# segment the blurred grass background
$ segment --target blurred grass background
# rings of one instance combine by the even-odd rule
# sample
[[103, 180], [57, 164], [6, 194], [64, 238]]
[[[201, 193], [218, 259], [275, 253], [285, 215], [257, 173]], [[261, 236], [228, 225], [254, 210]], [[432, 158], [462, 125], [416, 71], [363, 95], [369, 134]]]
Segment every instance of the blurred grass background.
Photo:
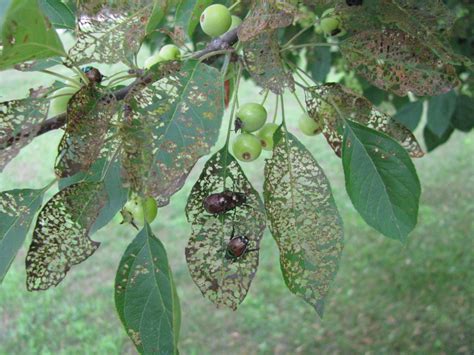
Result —
[[[342, 165], [322, 137], [303, 137], [296, 128], [296, 120], [302, 112], [291, 96], [286, 98], [287, 118], [293, 131], [312, 152], [330, 179], [337, 204], [344, 220], [346, 244], [339, 273], [329, 296], [324, 319], [320, 320], [312, 308], [287, 290], [279, 270], [278, 251], [275, 243], [267, 230], [262, 245], [260, 267], [247, 298], [236, 312], [216, 308], [203, 298], [189, 276], [183, 252], [190, 232], [183, 213], [188, 193], [198, 176], [206, 158], [200, 159], [183, 189], [172, 198], [170, 205], [160, 210], [152, 228], [167, 248], [181, 300], [183, 318], [180, 345], [181, 354], [342, 354], [363, 353], [472, 354], [474, 325], [473, 307], [474, 281], [473, 227], [474, 207], [474, 134], [455, 134], [448, 143], [422, 159], [415, 161], [423, 188], [418, 225], [406, 246], [383, 237], [366, 225], [354, 209], [345, 191]], [[135, 352], [116, 315], [113, 300], [113, 285], [115, 272], [122, 253], [135, 235], [135, 230], [114, 221], [94, 235], [93, 239], [103, 243], [98, 251], [85, 262], [72, 268], [66, 278], [57, 288], [42, 292], [26, 292], [24, 258], [30, 239], [26, 242], [0, 288], [0, 354], [131, 354]], [[53, 163], [61, 132], [57, 131], [43, 135], [30, 144], [0, 175], [0, 190], [21, 187], [41, 187], [53, 179]], [[42, 75], [6, 71], [0, 73], [0, 100], [24, 97], [28, 88], [50, 80]], [[261, 192], [264, 156], [255, 162], [242, 165], [252, 181]], [[259, 90], [247, 81], [242, 88], [239, 102], [254, 101]], [[272, 118], [274, 102], [272, 97], [267, 104]], [[104, 73], [114, 73], [108, 66]]]

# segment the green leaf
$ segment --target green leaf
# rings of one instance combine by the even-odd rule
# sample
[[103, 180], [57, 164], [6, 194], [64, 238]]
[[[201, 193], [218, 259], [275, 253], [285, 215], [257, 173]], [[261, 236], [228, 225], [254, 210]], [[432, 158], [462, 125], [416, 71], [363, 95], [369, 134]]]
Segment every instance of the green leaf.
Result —
[[401, 107], [393, 117], [396, 121], [403, 125], [413, 132], [416, 128], [420, 122], [423, 110], [423, 101], [414, 101], [416, 102], [411, 102]]
[[45, 15], [46, 15], [53, 26], [59, 29], [75, 29], [75, 15], [73, 11], [65, 4], [59, 0], [39, 0], [38, 2], [41, 9]]
[[[227, 152], [229, 147], [225, 146], [208, 160], [198, 180], [195, 184], [188, 198], [186, 209], [187, 218], [192, 225], [192, 233], [185, 251], [187, 263], [192, 277], [204, 296], [217, 305], [228, 307], [235, 310], [246, 296], [258, 267], [260, 242], [265, 228], [265, 213], [261, 199], [246, 177], [238, 162]], [[227, 191], [245, 196], [245, 203], [239, 205], [222, 215], [213, 215], [206, 211], [202, 202], [211, 194], [220, 193]], [[226, 256], [229, 242], [234, 236], [243, 236], [249, 240], [248, 251], [236, 259], [232, 259]]]
[[430, 152], [431, 152], [441, 145], [447, 142], [451, 136], [455, 129], [451, 126], [445, 131], [441, 137], [440, 137], [431, 131], [428, 126], [425, 126], [424, 130], [423, 131], [423, 135], [426, 147], [429, 153]]
[[309, 70], [313, 79], [318, 82], [324, 82], [331, 68], [331, 52], [329, 47], [316, 47], [316, 48], [307, 52], [307, 70]]
[[45, 189], [19, 189], [15, 190], [5, 191], [0, 193], [0, 283], [1, 283], [16, 255], [23, 243], [26, 237], [31, 224], [34, 217], [41, 206]]
[[59, 192], [50, 199], [41, 210], [36, 223], [31, 244], [26, 257], [27, 287], [28, 291], [44, 290], [57, 285], [62, 281], [71, 267], [85, 260], [95, 252], [100, 243], [93, 241], [89, 238], [89, 232], [107, 198], [103, 183], [92, 183], [83, 182], [69, 186]]
[[274, 135], [274, 146], [272, 159], [266, 159], [265, 170], [264, 194], [265, 206], [270, 223], [271, 232], [278, 245], [280, 252], [280, 263], [284, 279], [290, 291], [302, 297], [315, 308], [319, 315], [323, 315], [325, 299], [329, 291], [329, 287], [337, 272], [343, 245], [343, 225], [333, 198], [330, 185], [322, 169], [308, 150], [291, 134], [280, 128]]
[[416, 226], [421, 188], [415, 168], [406, 151], [396, 142], [386, 135], [351, 121], [347, 121], [345, 126], [342, 156], [347, 191], [354, 206], [368, 224], [386, 236], [404, 242], [409, 234]]
[[120, 262], [115, 281], [115, 302], [117, 311], [125, 329], [140, 353], [149, 354], [178, 354], [178, 342], [181, 318], [179, 301], [164, 246], [152, 233], [150, 226], [146, 224], [126, 250]]
[[431, 96], [445, 93], [457, 86], [459, 82], [455, 68], [451, 65], [443, 62], [417, 37], [412, 36], [402, 31], [390, 29], [377, 29], [358, 33], [344, 41], [340, 47], [342, 53], [350, 67], [360, 75], [379, 88], [393, 93], [400, 96], [405, 96], [409, 91], [419, 96]]
[[57, 175], [63, 178], [68, 176], [72, 176], [82, 171], [87, 171], [95, 160], [97, 159], [100, 153], [106, 137], [110, 122], [117, 109], [116, 100], [114, 95], [95, 86], [96, 85], [92, 83], [81, 88], [68, 102], [66, 126], [64, 135], [58, 147], [58, 154], [55, 169]]
[[165, 17], [168, 11], [170, 5], [168, 0], [155, 0], [154, 2], [154, 6], [150, 17], [149, 18], [146, 29], [146, 33], [149, 34], [156, 30], [159, 25], [161, 22]]
[[170, 196], [182, 187], [190, 171], [198, 159], [208, 153], [217, 140], [223, 115], [223, 77], [218, 70], [197, 61], [189, 60], [182, 64], [175, 62], [164, 63], [153, 67], [155, 71], [150, 74], [149, 80], [138, 82], [125, 99], [125, 118], [121, 133], [124, 146], [122, 160], [127, 181], [134, 191], [155, 197], [160, 207], [168, 204]]
[[30, 94], [28, 98], [17, 100], [13, 100], [0, 103], [0, 172], [3, 171], [4, 167], [19, 153], [21, 149], [32, 141], [36, 135], [40, 125], [47, 117], [49, 105], [49, 100], [45, 97], [50, 88], [43, 88], [41, 87], [35, 90], [30, 89]]
[[0, 70], [11, 67], [15, 64], [24, 62], [28, 60], [41, 59], [59, 55], [62, 56], [65, 54], [62, 44], [54, 28], [43, 15], [36, 0], [16, 0], [10, 7], [4, 21], [2, 36], [3, 50], [0, 57]]
[[454, 90], [448, 93], [430, 98], [428, 102], [427, 120], [427, 126], [431, 132], [440, 137], [448, 130], [451, 124], [451, 119], [456, 109], [456, 104], [457, 96]]
[[196, 27], [199, 23], [201, 14], [207, 7], [214, 2], [211, 0], [180, 0], [176, 10], [175, 17], [176, 15], [175, 25], [182, 28], [189, 38], [191, 38], [194, 32]]
[[456, 102], [456, 108], [451, 120], [452, 125], [456, 128], [464, 132], [467, 132], [474, 128], [474, 98], [464, 95], [459, 95]]

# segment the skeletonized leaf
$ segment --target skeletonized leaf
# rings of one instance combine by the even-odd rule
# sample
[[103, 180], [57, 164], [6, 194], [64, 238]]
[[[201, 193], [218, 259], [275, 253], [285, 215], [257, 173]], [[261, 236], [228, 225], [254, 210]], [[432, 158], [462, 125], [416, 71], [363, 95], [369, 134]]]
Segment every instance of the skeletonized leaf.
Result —
[[101, 150], [111, 120], [116, 110], [116, 98], [112, 94], [100, 89], [92, 83], [84, 86], [71, 98], [68, 104], [65, 133], [58, 147], [58, 155], [55, 168], [56, 174], [60, 177], [66, 177], [71, 176], [82, 171], [87, 171], [91, 165], [97, 158]]
[[346, 189], [355, 207], [367, 223], [388, 237], [402, 241], [406, 240], [408, 233], [416, 226], [421, 187], [413, 164], [405, 150], [396, 142], [382, 133], [348, 120], [345, 125], [342, 158], [346, 183]]
[[[192, 225], [192, 234], [186, 249], [186, 258], [192, 278], [205, 297], [217, 305], [229, 307], [235, 310], [245, 297], [257, 270], [259, 258], [259, 247], [265, 226], [265, 214], [262, 201], [246, 177], [238, 163], [230, 154], [225, 146], [208, 160], [188, 199], [186, 210], [188, 220]], [[245, 194], [246, 202], [222, 215], [212, 215], [205, 210], [203, 204], [204, 199], [214, 193], [220, 193], [226, 190]], [[227, 246], [232, 236], [245, 236], [249, 241], [247, 252], [235, 260], [226, 258]]]
[[41, 205], [45, 189], [18, 189], [16, 190], [5, 191], [0, 193], [0, 283], [1, 283], [17, 253], [25, 239], [33, 219]]
[[43, 97], [49, 89], [42, 88], [35, 90], [30, 89], [30, 94], [28, 98], [17, 100], [13, 100], [0, 103], [0, 172], [19, 152], [22, 148], [31, 142], [36, 135], [39, 128], [39, 124], [46, 119], [49, 106], [49, 100]]
[[161, 207], [169, 202], [169, 197], [182, 187], [191, 169], [199, 158], [209, 153], [211, 147], [217, 140], [223, 113], [223, 79], [218, 70], [190, 59], [179, 68], [179, 63], [170, 63], [154, 66], [155, 71], [143, 81], [136, 84], [125, 99], [125, 120], [122, 131], [122, 139], [124, 146], [122, 162], [127, 180], [134, 191], [154, 196]]
[[115, 281], [115, 304], [120, 318], [127, 333], [140, 353], [151, 354], [178, 354], [178, 341], [181, 317], [179, 301], [164, 246], [153, 234], [148, 223], [127, 248], [120, 262]]
[[96, 219], [107, 198], [103, 182], [95, 183], [83, 182], [69, 186], [52, 197], [41, 210], [33, 233], [33, 238], [26, 257], [27, 287], [28, 291], [44, 290], [57, 285], [62, 281], [71, 267], [82, 262], [92, 255], [98, 247], [100, 243], [90, 240], [89, 231]]
[[422, 157], [424, 153], [411, 131], [386, 114], [379, 111], [365, 98], [356, 94], [349, 89], [337, 83], [327, 83], [327, 84], [311, 87], [306, 90], [306, 104], [309, 115], [323, 126], [323, 133], [331, 147], [339, 157], [341, 156], [344, 127], [344, 120], [338, 115], [342, 114], [344, 119], [350, 119], [364, 125], [389, 135], [396, 140], [409, 152], [412, 157]]
[[137, 53], [146, 34], [146, 29], [148, 21], [148, 17], [152, 9], [152, 1], [142, 0], [144, 1], [120, 1], [113, 5], [108, 5], [102, 1], [94, 2], [83, 2], [78, 10], [78, 14], [76, 28], [76, 35], [77, 39], [74, 45], [69, 51], [68, 65], [79, 65], [94, 62], [112, 64], [120, 62], [129, 62], [132, 55]]
[[278, 36], [276, 31], [266, 31], [257, 35], [250, 41], [243, 43], [243, 48], [244, 62], [247, 70], [258, 85], [265, 89], [269, 89], [276, 94], [282, 94], [285, 88], [288, 88], [294, 92], [294, 80], [291, 72], [287, 72], [283, 64], [280, 54], [280, 47], [278, 43]]
[[433, 96], [448, 92], [459, 84], [455, 67], [442, 61], [418, 38], [398, 30], [385, 29], [385, 30], [372, 30], [359, 33], [349, 38], [341, 44], [340, 49], [350, 67], [380, 89], [392, 92], [400, 96], [405, 96], [408, 92], [412, 92], [416, 95], [422, 96], [426, 95]]
[[275, 144], [272, 158], [266, 161], [265, 172], [264, 192], [265, 206], [270, 223], [271, 232], [278, 245], [280, 252], [280, 262], [284, 279], [290, 291], [302, 297], [315, 308], [319, 315], [323, 315], [325, 298], [329, 291], [330, 284], [335, 277], [343, 247], [343, 225], [333, 198], [330, 185], [323, 171], [311, 154], [293, 135], [280, 128], [274, 135]]

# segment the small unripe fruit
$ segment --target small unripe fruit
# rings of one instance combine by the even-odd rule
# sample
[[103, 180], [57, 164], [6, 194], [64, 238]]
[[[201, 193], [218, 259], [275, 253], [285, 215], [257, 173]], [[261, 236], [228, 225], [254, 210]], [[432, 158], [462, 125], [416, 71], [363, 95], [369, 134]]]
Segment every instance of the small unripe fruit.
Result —
[[255, 103], [246, 103], [240, 107], [237, 116], [240, 121], [240, 126], [244, 131], [249, 132], [253, 132], [261, 128], [265, 124], [267, 117], [267, 112], [265, 108], [261, 104]]
[[252, 134], [246, 133], [242, 133], [236, 138], [233, 144], [233, 152], [235, 156], [238, 160], [249, 162], [255, 160], [261, 155], [262, 147], [259, 139]]
[[340, 22], [336, 17], [330, 17], [328, 18], [323, 18], [320, 23], [321, 28], [324, 33], [329, 35], [333, 33], [333, 31], [339, 30]]
[[71, 98], [79, 89], [75, 87], [65, 87], [56, 91], [52, 94], [53, 98], [50, 103], [49, 112], [48, 116], [55, 116], [63, 113], [67, 111], [67, 107], [68, 103]]
[[216, 37], [221, 35], [228, 31], [232, 23], [232, 20], [230, 12], [226, 6], [219, 4], [215, 4], [206, 8], [201, 15], [200, 20], [200, 24], [203, 32], [212, 37]]
[[238, 27], [242, 23], [242, 19], [240, 17], [233, 15], [231, 17], [231, 25], [227, 32], [232, 30]]
[[273, 136], [275, 132], [278, 128], [279, 127], [277, 124], [273, 123], [266, 123], [257, 134], [257, 135], [260, 140], [263, 149], [271, 151], [272, 150], [274, 145]]
[[143, 206], [144, 216], [145, 220], [149, 223], [152, 223], [155, 219], [157, 215], [158, 210], [156, 201], [153, 197], [149, 196], [150, 197], [146, 197], [143, 201]]
[[133, 196], [132, 198], [128, 200], [123, 209], [126, 212], [121, 214], [124, 216], [128, 216], [131, 215], [131, 221], [124, 220], [126, 222], [135, 223], [139, 225], [144, 225], [146, 220], [147, 223], [152, 223], [157, 215], [157, 205], [155, 199], [151, 197], [147, 197], [143, 199], [137, 196]]
[[162, 47], [159, 52], [160, 57], [165, 61], [168, 61], [180, 59], [181, 55], [181, 53], [178, 47], [172, 44], [169, 44]]
[[160, 55], [159, 53], [156, 53], [145, 60], [144, 67], [147, 69], [149, 69], [154, 65], [160, 62], [164, 61], [164, 60]]
[[300, 118], [298, 122], [298, 126], [299, 128], [305, 135], [312, 136], [319, 134], [322, 130], [322, 125], [314, 120], [307, 114], [303, 114]]

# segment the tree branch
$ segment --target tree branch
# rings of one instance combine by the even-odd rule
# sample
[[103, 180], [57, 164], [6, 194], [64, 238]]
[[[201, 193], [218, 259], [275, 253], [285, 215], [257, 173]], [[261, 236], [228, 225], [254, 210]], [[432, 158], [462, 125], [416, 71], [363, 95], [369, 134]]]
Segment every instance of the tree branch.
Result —
[[[16, 141], [23, 137], [27, 137], [34, 132], [35, 137], [56, 129], [62, 128], [66, 122], [66, 113], [64, 113], [50, 118], [44, 121], [38, 126], [33, 127], [30, 132], [22, 132], [14, 136], [6, 137], [0, 141], [0, 151], [12, 145]], [[232, 45], [236, 43], [238, 39], [237, 33], [238, 27], [226, 33], [220, 37], [214, 39], [202, 50], [196, 52], [191, 55], [191, 58], [197, 59], [205, 57], [207, 62], [212, 61], [212, 53], [216, 52], [216, 56], [222, 55], [223, 51], [231, 49]], [[123, 100], [134, 85], [138, 82], [146, 78], [146, 74], [138, 78], [131, 84], [112, 93], [118, 101]]]

